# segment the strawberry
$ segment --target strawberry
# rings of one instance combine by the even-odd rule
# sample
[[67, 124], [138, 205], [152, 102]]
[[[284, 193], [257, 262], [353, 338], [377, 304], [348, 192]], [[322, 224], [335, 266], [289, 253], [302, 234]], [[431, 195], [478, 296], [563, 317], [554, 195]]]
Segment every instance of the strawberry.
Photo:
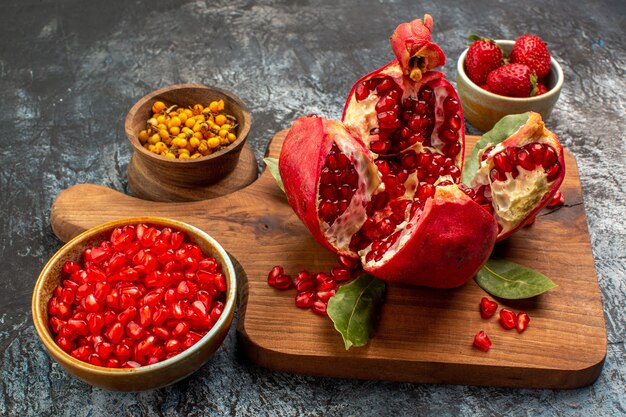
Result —
[[511, 97], [528, 97], [536, 95], [537, 90], [536, 85], [536, 76], [528, 66], [523, 64], [507, 64], [497, 68], [489, 73], [487, 80], [488, 90], [493, 93]]
[[488, 74], [493, 70], [502, 65], [503, 61], [503, 54], [501, 49], [493, 40], [479, 37], [476, 35], [470, 35], [469, 39], [474, 41], [468, 49], [465, 59], [465, 70], [469, 78], [478, 85], [482, 85], [486, 83]]
[[547, 92], [548, 90], [546, 85], [540, 82], [538, 82], [537, 85], [537, 91], [536, 96], [538, 96]]
[[517, 38], [510, 54], [510, 62], [515, 63], [524, 64], [530, 67], [536, 74], [538, 79], [540, 80], [547, 76], [550, 71], [551, 65], [551, 57], [546, 45], [540, 38], [534, 35], [526, 34]]

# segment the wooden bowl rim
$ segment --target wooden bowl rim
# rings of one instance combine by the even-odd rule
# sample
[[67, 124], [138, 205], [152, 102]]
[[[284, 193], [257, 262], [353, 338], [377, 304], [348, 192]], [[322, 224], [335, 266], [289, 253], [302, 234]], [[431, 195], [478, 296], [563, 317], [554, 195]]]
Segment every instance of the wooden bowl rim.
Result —
[[[247, 106], [243, 100], [233, 93], [227, 90], [218, 87], [201, 84], [177, 84], [160, 88], [147, 94], [137, 101], [131, 108], [127, 114], [125, 121], [125, 132], [128, 140], [135, 150], [151, 158], [165, 163], [195, 165], [201, 165], [241, 148], [249, 133], [252, 121], [252, 116]], [[141, 145], [137, 136], [131, 129], [133, 119], [137, 116], [138, 111], [145, 103], [158, 97], [166, 93], [184, 89], [194, 89], [210, 91], [215, 91], [229, 98], [232, 104], [239, 108], [243, 115], [243, 120], [239, 122], [240, 130], [235, 141], [223, 149], [209, 155], [193, 159], [188, 159], [168, 158], [149, 151]]]
[[[33, 322], [40, 339], [55, 360], [72, 368], [76, 368], [94, 376], [122, 377], [131, 374], [147, 374], [172, 366], [185, 359], [190, 358], [213, 340], [217, 340], [217, 335], [222, 331], [228, 332], [224, 327], [231, 324], [237, 300], [237, 281], [234, 266], [227, 252], [216, 240], [203, 230], [187, 223], [172, 219], [153, 216], [148, 217], [139, 217], [125, 218], [101, 224], [85, 231], [72, 239], [64, 245], [51, 257], [43, 268], [34, 286], [31, 306]], [[112, 368], [102, 367], [78, 360], [64, 351], [55, 343], [43, 314], [39, 306], [47, 306], [47, 302], [41, 303], [42, 292], [44, 285], [50, 278], [51, 270], [65, 255], [71, 248], [94, 236], [119, 226], [143, 223], [175, 228], [185, 232], [190, 238], [190, 230], [213, 247], [223, 260], [222, 266], [227, 279], [228, 286], [224, 308], [220, 317], [213, 326], [199, 341], [189, 348], [178, 354], [155, 364], [142, 366], [138, 368]]]

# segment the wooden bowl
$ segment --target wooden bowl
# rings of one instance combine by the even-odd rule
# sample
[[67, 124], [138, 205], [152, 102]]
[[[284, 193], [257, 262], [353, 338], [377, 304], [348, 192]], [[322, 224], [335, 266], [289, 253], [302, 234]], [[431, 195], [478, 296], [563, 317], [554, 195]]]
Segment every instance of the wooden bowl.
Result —
[[[249, 133], [251, 122], [251, 115], [245, 103], [235, 95], [219, 88], [201, 85], [189, 84], [182, 84], [165, 87], [154, 91], [140, 99], [130, 110], [125, 121], [125, 132], [130, 143], [133, 147], [135, 157], [157, 178], [164, 183], [189, 187], [205, 185], [214, 183], [225, 177], [234, 170], [237, 165], [241, 151]], [[138, 138], [139, 132], [146, 128], [147, 121], [152, 115], [151, 109], [154, 102], [160, 100], [169, 105], [175, 104], [182, 107], [191, 106], [198, 103], [208, 105], [211, 101], [223, 99], [225, 103], [224, 111], [236, 117], [238, 123], [237, 132], [237, 139], [227, 147], [209, 155], [195, 159], [171, 159], [151, 152], [143, 147]]]
[[[206, 363], [223, 342], [231, 326], [236, 304], [236, 276], [232, 262], [226, 252], [217, 241], [201, 230], [183, 222], [157, 217], [143, 217], [118, 220], [97, 226], [84, 232], [63, 246], [46, 264], [40, 274], [34, 288], [32, 300], [32, 310], [33, 320], [37, 333], [51, 356], [69, 373], [88, 384], [115, 391], [138, 391], [159, 388], [181, 380], [197, 370]], [[65, 261], [71, 260], [75, 261], [79, 260], [85, 248], [96, 245], [109, 237], [112, 230], [120, 226], [140, 223], [171, 228], [185, 232], [189, 239], [200, 246], [205, 254], [212, 256], [220, 263], [227, 281], [226, 299], [222, 315], [211, 330], [200, 340], [190, 348], [171, 358], [158, 363], [137, 368], [109, 368], [92, 365], [74, 358], [57, 346], [49, 329], [47, 304], [60, 280], [62, 267]]]
[[[470, 80], [464, 69], [464, 62], [468, 48], [460, 56], [457, 63], [457, 87], [465, 117], [475, 127], [484, 132], [488, 131], [503, 117], [510, 114], [518, 114], [530, 111], [534, 111], [540, 113], [544, 121], [548, 119], [558, 99], [563, 83], [563, 72], [561, 67], [555, 59], [551, 57], [551, 70], [546, 81], [547, 92], [539, 96], [524, 98], [507, 97], [495, 94], [483, 89]], [[495, 40], [507, 56], [513, 47], [514, 41], [508, 40]]]

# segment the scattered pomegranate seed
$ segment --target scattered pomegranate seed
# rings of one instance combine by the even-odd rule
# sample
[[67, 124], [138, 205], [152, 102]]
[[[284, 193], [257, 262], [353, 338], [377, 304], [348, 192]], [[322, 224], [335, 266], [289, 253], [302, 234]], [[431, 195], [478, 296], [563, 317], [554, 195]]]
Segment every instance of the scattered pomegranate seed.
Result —
[[98, 366], [118, 368], [137, 367], [155, 363], [178, 354], [196, 343], [210, 330], [222, 314], [226, 281], [220, 266], [214, 258], [206, 257], [199, 246], [188, 242], [184, 233], [167, 228], [162, 229], [141, 224], [116, 228], [107, 240], [98, 245], [85, 250], [80, 261], [67, 261], [62, 268], [61, 283], [54, 291], [48, 303], [49, 325], [58, 346], [79, 360]]
[[473, 343], [473, 346], [486, 352], [489, 350], [492, 345], [492, 343], [489, 338], [485, 332], [481, 330], [475, 335]]
[[530, 317], [527, 313], [522, 311], [518, 313], [517, 317], [517, 321], [516, 328], [519, 333], [521, 333], [527, 328], [530, 321]]
[[498, 307], [498, 304], [494, 301], [490, 300], [486, 297], [481, 298], [480, 307], [481, 316], [485, 319], [491, 318], [496, 312]]
[[503, 327], [508, 330], [515, 328], [517, 324], [517, 317], [515, 313], [508, 309], [504, 308], [500, 310], [500, 322]]

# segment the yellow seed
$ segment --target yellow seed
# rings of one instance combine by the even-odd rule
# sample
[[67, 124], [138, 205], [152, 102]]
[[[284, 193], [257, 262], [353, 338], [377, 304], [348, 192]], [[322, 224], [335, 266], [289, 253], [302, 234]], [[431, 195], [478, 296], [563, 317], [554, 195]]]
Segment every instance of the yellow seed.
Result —
[[183, 133], [187, 133], [185, 134], [189, 133], [193, 134], [193, 130], [188, 127], [183, 127], [181, 131]]
[[191, 117], [187, 119], [186, 118], [185, 125], [186, 127], [191, 128], [197, 123], [195, 122], [197, 122], [195, 117]]
[[185, 148], [187, 145], [187, 140], [184, 138], [176, 137], [172, 142], [172, 146], [174, 146], [180, 148]]
[[222, 146], [226, 146], [230, 143], [228, 139], [229, 138], [223, 137], [220, 139], [220, 143]]
[[208, 149], [209, 149], [207, 144], [206, 140], [201, 140], [199, 145], [197, 149], [199, 153], [200, 152], [204, 154]]
[[166, 109], [168, 107], [161, 101], [157, 101], [153, 104], [152, 109], [153, 113], [159, 113]]
[[234, 142], [236, 139], [236, 135], [232, 133], [229, 133], [227, 136], [228, 139], [230, 143]]
[[147, 122], [147, 129], [149, 130], [153, 129], [152, 130], [156, 129], [157, 123], [158, 125], [156, 118], [150, 118]]
[[199, 115], [204, 109], [203, 105], [199, 104], [197, 104], [193, 106], [193, 113], [197, 115]]
[[196, 121], [198, 122], [202, 122], [206, 121], [206, 119], [204, 115], [202, 114], [200, 114], [196, 116]]
[[175, 116], [170, 119], [169, 124], [170, 127], [179, 127], [181, 124], [182, 123], [179, 117]]
[[172, 142], [172, 138], [168, 136], [168, 137], [162, 140], [163, 142], [164, 143], [168, 146], [170, 146]]
[[169, 131], [172, 135], [176, 136], [180, 134], [180, 128], [175, 126], [171, 127], [170, 127]]
[[220, 145], [220, 141], [219, 139], [214, 137], [207, 140], [207, 144], [209, 148], [213, 149], [218, 147]]
[[220, 114], [215, 117], [215, 123], [220, 126], [224, 125], [226, 123], [227, 119], [223, 114]]
[[230, 124], [227, 123], [223, 125], [222, 124], [221, 128], [229, 131], [233, 128], [232, 127]]
[[167, 152], [164, 156], [168, 158], [174, 159], [176, 158], [175, 154], [170, 151], [171, 152]]
[[168, 128], [166, 124], [165, 123], [161, 123], [157, 125], [157, 129], [160, 130], [167, 130]]
[[217, 113], [219, 110], [219, 104], [217, 104], [217, 101], [212, 101], [210, 105], [209, 103], [209, 109], [211, 112], [212, 113]]
[[218, 134], [221, 138], [225, 138], [228, 134], [229, 133], [228, 131], [224, 129], [220, 129], [218, 133]]
[[163, 129], [164, 130], [159, 130], [159, 135], [162, 140], [166, 140], [164, 139], [169, 138], [169, 132], [167, 130]]
[[167, 119], [166, 116], [162, 114], [157, 117], [156, 118], [158, 124], [162, 124], [166, 122]]
[[154, 152], [160, 154], [161, 154], [166, 151], [167, 151], [167, 146], [166, 144], [162, 142], [158, 142], [158, 143], [154, 145]]
[[189, 139], [189, 145], [194, 148], [197, 148], [199, 146], [200, 142], [201, 141], [197, 138], [195, 137], [191, 137], [193, 138]]
[[224, 102], [221, 98], [218, 102], [218, 111], [223, 111], [224, 109]]
[[149, 137], [147, 130], [143, 130], [139, 132], [138, 137], [139, 141], [143, 144], [146, 143]]
[[178, 157], [180, 159], [190, 159], [190, 157], [189, 153], [180, 153]]
[[194, 132], [198, 132], [201, 131], [202, 127], [203, 124], [199, 123], [196, 123], [192, 128], [192, 129]]
[[203, 155], [197, 152], [193, 154], [192, 154], [190, 158], [193, 159], [194, 159], [198, 158], [202, 156]]
[[155, 133], [148, 139], [148, 143], [152, 145], [153, 145], [160, 141], [161, 139], [160, 135], [157, 133]]
[[202, 132], [194, 132], [193, 137], [197, 138], [199, 140], [203, 139], [203, 137]]
[[188, 116], [186, 117], [191, 118], [193, 115], [193, 111], [191, 109], [187, 108], [183, 110], [182, 111]]

